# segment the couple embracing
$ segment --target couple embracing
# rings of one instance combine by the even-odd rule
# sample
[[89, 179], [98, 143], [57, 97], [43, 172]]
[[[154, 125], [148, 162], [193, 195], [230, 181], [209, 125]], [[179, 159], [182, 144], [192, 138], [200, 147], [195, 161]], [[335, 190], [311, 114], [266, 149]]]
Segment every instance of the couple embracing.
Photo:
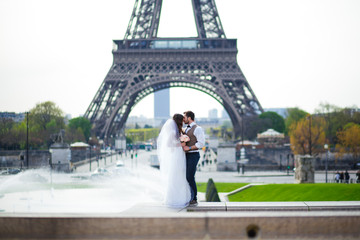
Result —
[[[183, 114], [175, 114], [172, 119], [167, 120], [162, 128], [158, 138], [158, 155], [160, 163], [160, 169], [163, 179], [163, 183], [165, 187], [165, 204], [170, 207], [174, 207], [197, 206], [197, 189], [195, 179], [195, 175], [198, 162], [200, 158], [199, 150], [204, 146], [205, 142], [204, 132], [203, 132], [202, 128], [195, 123], [195, 115], [192, 111], [188, 111]], [[186, 125], [185, 129], [182, 128], [184, 122]]]

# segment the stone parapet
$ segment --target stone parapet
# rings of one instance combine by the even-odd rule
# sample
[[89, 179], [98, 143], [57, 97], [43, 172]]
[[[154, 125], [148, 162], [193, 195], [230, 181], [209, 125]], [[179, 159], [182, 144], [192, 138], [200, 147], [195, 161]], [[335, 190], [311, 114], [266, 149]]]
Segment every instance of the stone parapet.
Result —
[[50, 214], [27, 215], [21, 214], [0, 214], [0, 238], [13, 239], [337, 239], [357, 239], [360, 234], [360, 212], [230, 212], [206, 212], [192, 213], [180, 212], [178, 213], [165, 213], [147, 214], [143, 213], [99, 215], [66, 215], [54, 216]]

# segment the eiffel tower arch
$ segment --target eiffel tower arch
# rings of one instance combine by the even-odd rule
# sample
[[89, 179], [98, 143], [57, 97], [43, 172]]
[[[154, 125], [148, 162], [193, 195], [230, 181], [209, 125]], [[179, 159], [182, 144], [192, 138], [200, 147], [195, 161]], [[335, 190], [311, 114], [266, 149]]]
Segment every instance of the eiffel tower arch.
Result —
[[113, 57], [113, 64], [88, 108], [85, 115], [93, 125], [94, 134], [106, 140], [111, 136], [118, 134], [125, 125], [127, 119], [133, 107], [147, 95], [166, 88], [181, 87], [196, 89], [209, 95], [219, 102], [225, 109], [230, 116], [234, 129], [235, 137], [240, 137], [242, 128], [241, 124], [247, 116], [254, 116], [264, 111], [237, 63], [237, 44], [236, 39], [227, 39], [220, 20], [214, 0], [192, 0], [192, 4], [194, 13], [198, 37], [194, 38], [158, 38], [157, 33], [161, 10], [162, 0], [136, 0], [125, 36], [123, 40], [114, 40]]

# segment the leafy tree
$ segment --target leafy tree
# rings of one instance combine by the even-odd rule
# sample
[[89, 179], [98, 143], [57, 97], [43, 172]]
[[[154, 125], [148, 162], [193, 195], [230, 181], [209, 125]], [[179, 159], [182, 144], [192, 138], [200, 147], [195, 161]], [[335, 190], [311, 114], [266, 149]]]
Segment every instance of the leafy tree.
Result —
[[79, 127], [76, 129], [71, 128], [70, 129], [69, 124], [66, 129], [65, 140], [65, 141], [69, 143], [80, 142], [86, 142], [83, 130]]
[[291, 147], [295, 155], [296, 154], [304, 155], [308, 154], [314, 156], [318, 155], [319, 153], [323, 152], [323, 147], [325, 143], [325, 130], [324, 132], [325, 121], [321, 118], [312, 117], [310, 114], [308, 117], [300, 119], [299, 121], [293, 123], [290, 127], [290, 131], [289, 131]]
[[63, 112], [60, 108], [56, 106], [56, 104], [50, 101], [37, 104], [34, 108], [30, 110], [29, 119], [29, 143], [31, 147], [36, 148], [47, 148], [52, 142], [50, 138], [50, 134], [59, 133], [60, 129], [64, 129], [65, 127]]
[[9, 149], [10, 145], [11, 145], [9, 141], [9, 137], [12, 136], [11, 131], [15, 123], [12, 119], [2, 118], [0, 118], [0, 149]]
[[257, 134], [262, 132], [269, 128], [270, 128], [271, 122], [270, 124], [270, 119], [260, 119], [259, 116], [246, 116], [248, 117], [244, 118], [244, 139], [253, 140], [257, 137]]
[[308, 113], [298, 108], [288, 108], [287, 111], [287, 116], [285, 120], [285, 134], [288, 135], [290, 128], [290, 126], [302, 119], [306, 117], [308, 114]]
[[[91, 122], [87, 119], [83, 117], [78, 117], [76, 118], [70, 119], [69, 122], [68, 127], [69, 131], [77, 131], [77, 134], [80, 135], [82, 134], [83, 136], [82, 137], [78, 136], [78, 141], [88, 141], [89, 138], [91, 133]], [[81, 140], [79, 138], [83, 139]]]
[[126, 143], [131, 144], [133, 143], [132, 138], [131, 138], [127, 136], [126, 137]]
[[316, 110], [317, 115], [323, 117], [327, 124], [326, 131], [326, 137], [328, 141], [331, 145], [336, 145], [338, 142], [337, 132], [343, 129], [349, 123], [353, 123], [360, 124], [360, 112], [358, 112], [356, 106], [349, 108], [344, 108], [342, 109], [334, 105], [326, 103], [321, 103]]
[[334, 139], [335, 136], [336, 138], [336, 130], [337, 132], [335, 121], [335, 115], [342, 110], [340, 108], [336, 106], [325, 102], [326, 103], [320, 103], [318, 108], [316, 110], [315, 108], [315, 113], [323, 117], [327, 124], [326, 129], [326, 137], [329, 143], [332, 144]]
[[270, 120], [268, 121], [270, 125], [265, 129], [263, 130], [267, 130], [269, 128], [271, 128], [279, 132], [284, 133], [285, 129], [285, 122], [282, 116], [281, 116], [275, 112], [268, 111], [261, 114], [259, 116], [260, 119], [266, 119]]
[[56, 125], [59, 130], [65, 126], [64, 121], [64, 115], [62, 110], [58, 107], [57, 107], [55, 103], [50, 101], [49, 101], [37, 104], [34, 108], [30, 110], [30, 116], [29, 121], [33, 127], [36, 126], [40, 128], [42, 130], [47, 130], [47, 123], [48, 125], [51, 121], [55, 121], [51, 124]]
[[359, 158], [360, 154], [360, 124], [350, 123], [344, 127], [344, 130], [338, 131], [337, 135], [339, 142], [336, 146], [336, 148], [339, 152], [340, 157], [341, 156], [349, 152], [352, 156], [354, 165], [356, 164]]
[[17, 123], [15, 122], [11, 119], [4, 118], [0, 118], [0, 149], [12, 150], [16, 150], [22, 148], [20, 147], [24, 147], [25, 139], [25, 131], [22, 131], [23, 128], [22, 123]]

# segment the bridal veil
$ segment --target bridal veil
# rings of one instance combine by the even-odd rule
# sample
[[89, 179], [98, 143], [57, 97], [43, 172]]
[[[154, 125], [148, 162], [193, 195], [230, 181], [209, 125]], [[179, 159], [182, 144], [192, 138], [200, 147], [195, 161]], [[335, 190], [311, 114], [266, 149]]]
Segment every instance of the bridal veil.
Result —
[[162, 177], [164, 190], [164, 197], [165, 195], [164, 203], [169, 206], [174, 207], [182, 207], [186, 206], [190, 200], [191, 196], [190, 189], [189, 185], [186, 179], [186, 159], [185, 154], [181, 146], [179, 139], [180, 136], [178, 130], [176, 123], [173, 119], [168, 119], [162, 128], [157, 141], [157, 151], [159, 159], [160, 165], [160, 169]]

